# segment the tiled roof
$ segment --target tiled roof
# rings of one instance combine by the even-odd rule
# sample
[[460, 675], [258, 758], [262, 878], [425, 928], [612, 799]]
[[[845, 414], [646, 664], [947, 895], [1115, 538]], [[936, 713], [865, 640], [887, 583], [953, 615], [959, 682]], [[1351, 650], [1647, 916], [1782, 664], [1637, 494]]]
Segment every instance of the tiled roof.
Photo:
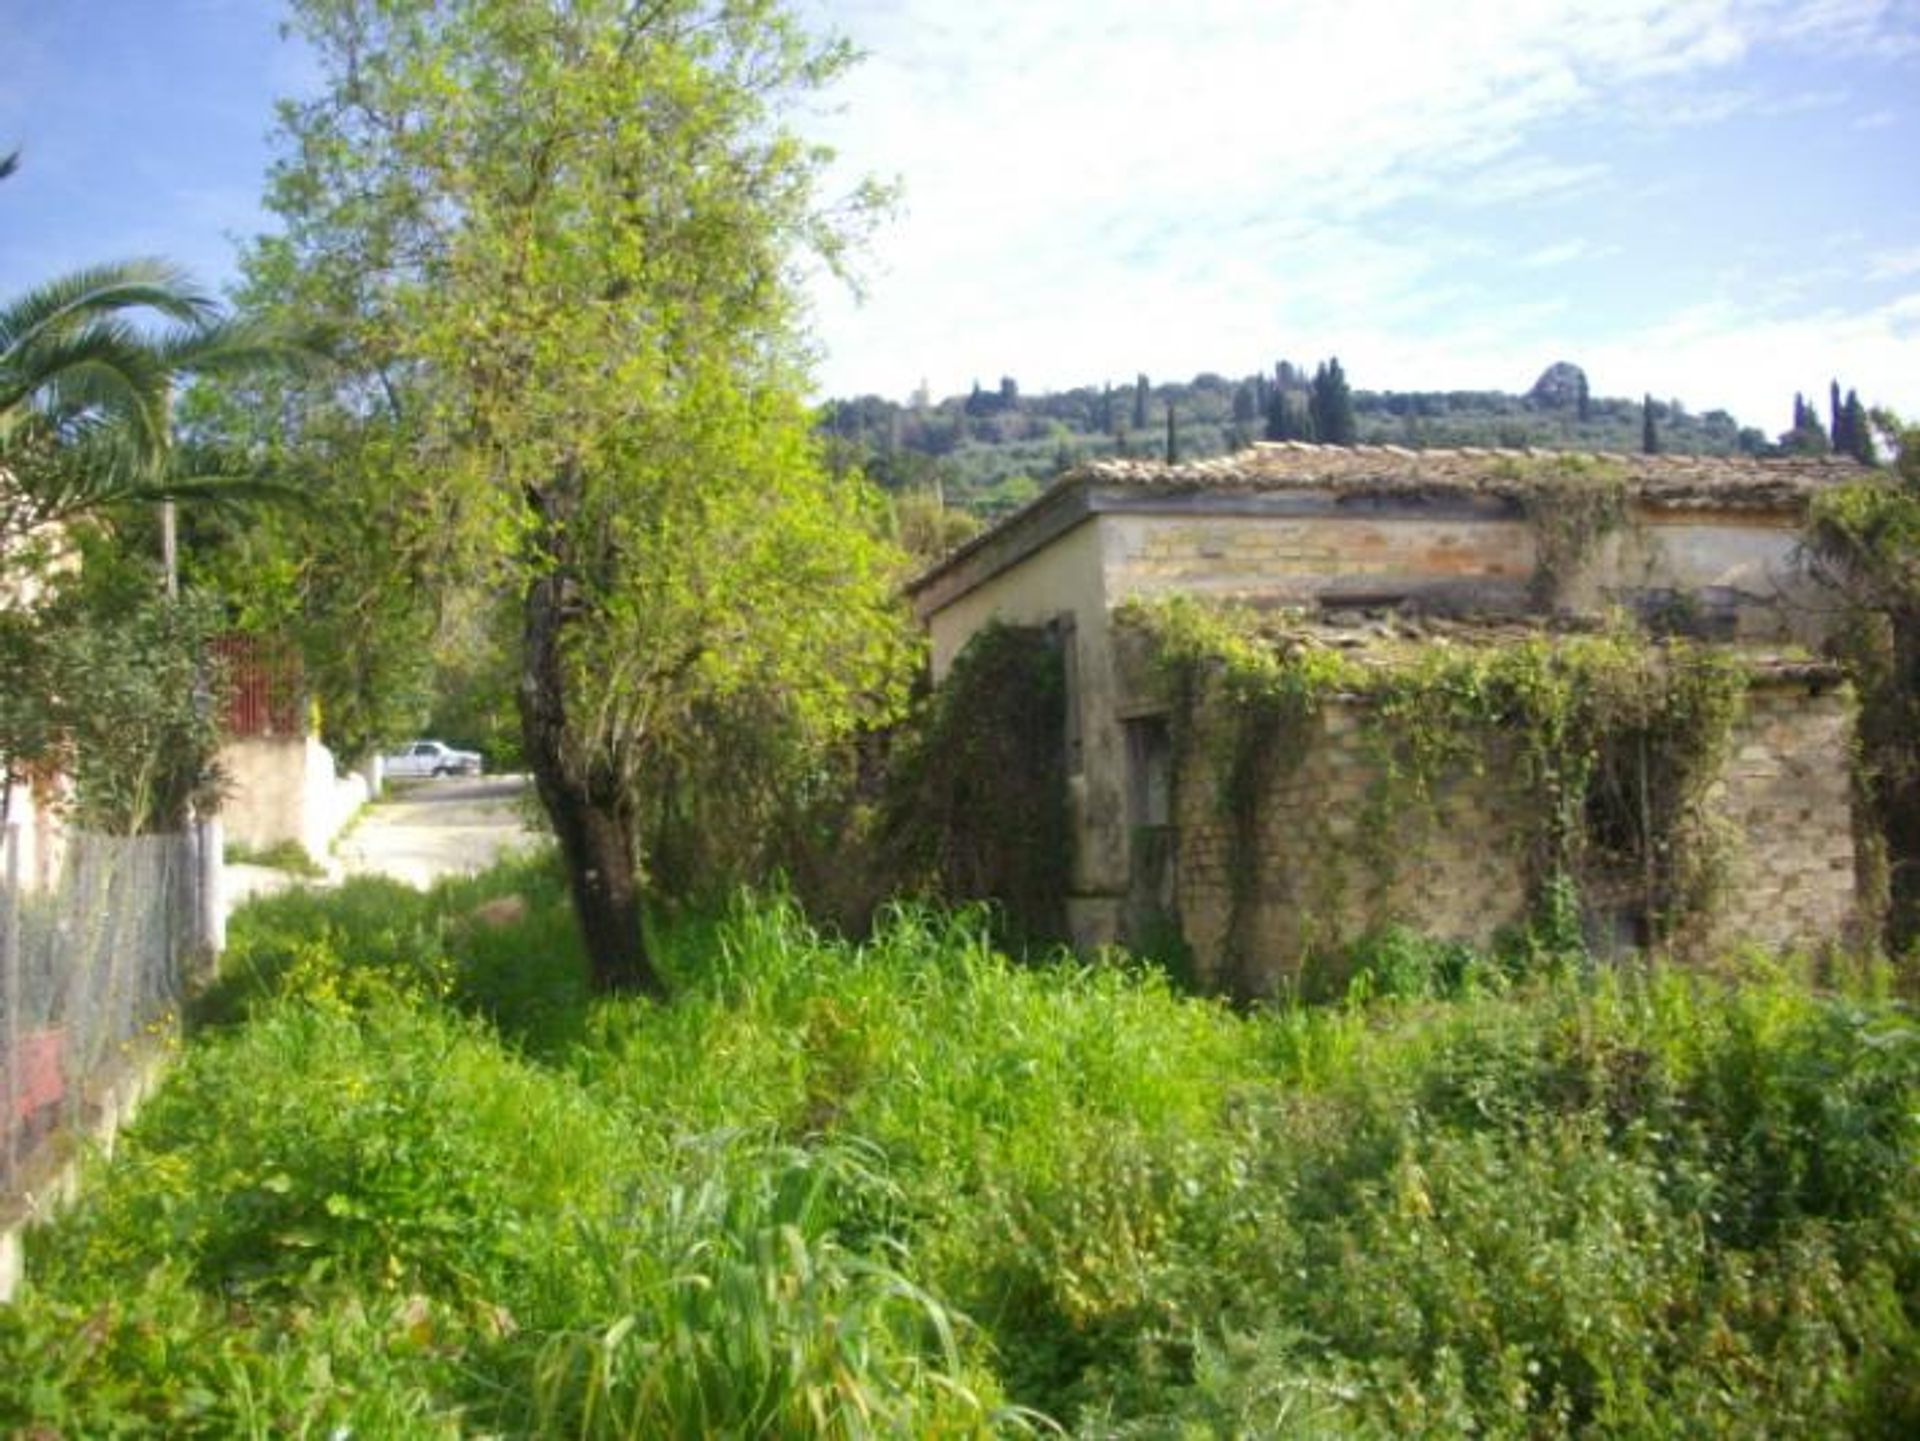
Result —
[[1631, 492], [1650, 505], [1689, 506], [1702, 503], [1739, 508], [1795, 507], [1820, 488], [1863, 476], [1865, 469], [1848, 457], [1828, 456], [1763, 459], [1741, 456], [1656, 455], [1469, 448], [1414, 450], [1390, 445], [1337, 446], [1278, 441], [1258, 444], [1237, 453], [1184, 464], [1113, 460], [1090, 463], [1070, 475], [1108, 485], [1141, 485], [1157, 489], [1311, 489], [1379, 495], [1463, 492], [1516, 495], [1552, 480], [1556, 468], [1596, 467], [1622, 476]]

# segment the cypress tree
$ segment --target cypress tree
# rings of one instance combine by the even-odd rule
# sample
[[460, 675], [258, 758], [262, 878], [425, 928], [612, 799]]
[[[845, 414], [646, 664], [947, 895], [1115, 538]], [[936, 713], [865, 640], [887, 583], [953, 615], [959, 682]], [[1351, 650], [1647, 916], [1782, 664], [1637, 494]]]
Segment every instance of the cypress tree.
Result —
[[1178, 462], [1178, 447], [1176, 413], [1174, 404], [1169, 400], [1166, 409], [1166, 437], [1165, 460], [1170, 467]]
[[1351, 447], [1357, 440], [1357, 426], [1348, 385], [1336, 356], [1317, 368], [1311, 385], [1309, 415], [1315, 437], [1325, 443]]
[[1144, 430], [1147, 424], [1147, 409], [1149, 385], [1148, 378], [1143, 372], [1137, 375], [1134, 398], [1132, 425], [1134, 430]]
[[1848, 453], [1863, 464], [1874, 465], [1879, 463], [1869, 418], [1855, 391], [1850, 389], [1847, 394], [1844, 411], [1850, 443]]
[[1817, 455], [1827, 453], [1830, 448], [1830, 437], [1826, 425], [1822, 423], [1816, 410], [1799, 392], [1794, 396], [1794, 423], [1792, 429], [1780, 437], [1781, 447], [1790, 453], [1800, 455]]
[[1845, 428], [1845, 412], [1838, 383], [1836, 379], [1830, 381], [1829, 436], [1832, 450], [1837, 453], [1850, 453], [1852, 447], [1848, 444]]
[[1651, 455], [1660, 453], [1661, 449], [1652, 400], [1649, 393], [1643, 393], [1642, 453]]

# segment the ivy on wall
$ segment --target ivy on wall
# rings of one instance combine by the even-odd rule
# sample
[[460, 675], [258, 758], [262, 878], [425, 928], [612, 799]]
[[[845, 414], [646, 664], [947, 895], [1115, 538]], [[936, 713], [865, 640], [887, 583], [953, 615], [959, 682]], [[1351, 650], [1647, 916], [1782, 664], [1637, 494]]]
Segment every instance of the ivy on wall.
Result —
[[1628, 524], [1628, 485], [1625, 471], [1617, 464], [1582, 455], [1563, 455], [1546, 458], [1503, 457], [1489, 470], [1489, 481], [1517, 498], [1535, 541], [1535, 567], [1529, 585], [1530, 600], [1540, 609], [1550, 611], [1564, 607], [1570, 587], [1605, 538]]
[[1534, 629], [1470, 644], [1400, 643], [1351, 652], [1322, 644], [1298, 622], [1175, 599], [1129, 606], [1123, 619], [1146, 629], [1173, 702], [1176, 765], [1186, 765], [1201, 743], [1225, 748], [1212, 757], [1230, 837], [1230, 905], [1225, 980], [1231, 989], [1252, 990], [1258, 962], [1247, 953], [1247, 919], [1258, 883], [1258, 840], [1276, 777], [1299, 765], [1320, 735], [1319, 716], [1334, 700], [1353, 707], [1374, 779], [1355, 848], [1336, 862], [1358, 868], [1376, 899], [1389, 893], [1417, 810], [1433, 811], [1437, 787], [1450, 775], [1483, 772], [1496, 755], [1510, 777], [1523, 823], [1533, 924], [1554, 945], [1576, 945], [1583, 899], [1630, 905], [1643, 944], [1672, 944], [1712, 909], [1722, 849], [1703, 816], [1703, 795], [1720, 769], [1749, 677], [1729, 652], [1623, 631], [1554, 635]]
[[1066, 681], [1061, 640], [1050, 629], [994, 623], [973, 636], [906, 736], [889, 780], [881, 827], [883, 847], [899, 891], [949, 902], [988, 900], [996, 903], [1006, 938], [1017, 944], [1048, 943], [1066, 938], [1065, 900], [1072, 880], [1066, 770]]

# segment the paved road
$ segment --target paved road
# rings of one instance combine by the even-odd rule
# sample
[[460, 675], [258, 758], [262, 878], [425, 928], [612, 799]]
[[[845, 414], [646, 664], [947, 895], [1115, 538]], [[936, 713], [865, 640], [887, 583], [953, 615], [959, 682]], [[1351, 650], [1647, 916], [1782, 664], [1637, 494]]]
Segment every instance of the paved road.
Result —
[[[333, 856], [323, 858], [332, 881], [348, 875], [383, 874], [421, 888], [444, 876], [480, 871], [513, 850], [537, 844], [546, 833], [527, 776], [502, 776], [477, 779], [452, 778], [390, 784], [385, 798], [369, 806], [335, 845]], [[223, 902], [228, 913], [246, 898], [301, 883], [287, 872], [249, 865], [228, 865], [223, 880]]]
[[382, 874], [423, 888], [441, 877], [485, 869], [508, 853], [537, 843], [544, 833], [528, 778], [519, 775], [473, 779], [451, 778], [389, 785], [386, 797], [369, 807], [333, 848], [340, 872], [347, 875]]

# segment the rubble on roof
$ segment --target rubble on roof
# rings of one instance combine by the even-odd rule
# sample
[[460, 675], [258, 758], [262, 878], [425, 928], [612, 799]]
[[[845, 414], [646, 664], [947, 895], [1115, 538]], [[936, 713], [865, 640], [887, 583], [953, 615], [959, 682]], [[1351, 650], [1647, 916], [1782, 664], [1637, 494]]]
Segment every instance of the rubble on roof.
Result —
[[[1362, 665], [1390, 668], [1427, 649], [1488, 648], [1537, 640], [1606, 634], [1609, 625], [1604, 617], [1569, 615], [1441, 615], [1414, 606], [1325, 607], [1264, 609], [1236, 607], [1255, 638], [1283, 653], [1317, 649], [1336, 650]], [[1718, 647], [1734, 651], [1755, 681], [1804, 682], [1823, 688], [1841, 680], [1839, 667], [1797, 648], [1777, 646]]]
[[1411, 495], [1467, 492], [1498, 496], [1528, 496], [1553, 483], [1557, 470], [1571, 478], [1583, 472], [1616, 474], [1638, 500], [1653, 507], [1798, 508], [1816, 491], [1861, 477], [1865, 468], [1844, 456], [1779, 457], [1658, 455], [1463, 448], [1416, 450], [1390, 445], [1331, 446], [1296, 442], [1265, 442], [1233, 454], [1173, 465], [1139, 460], [1101, 460], [1075, 469], [1066, 479], [1176, 491], [1202, 489], [1318, 489], [1366, 495]]

